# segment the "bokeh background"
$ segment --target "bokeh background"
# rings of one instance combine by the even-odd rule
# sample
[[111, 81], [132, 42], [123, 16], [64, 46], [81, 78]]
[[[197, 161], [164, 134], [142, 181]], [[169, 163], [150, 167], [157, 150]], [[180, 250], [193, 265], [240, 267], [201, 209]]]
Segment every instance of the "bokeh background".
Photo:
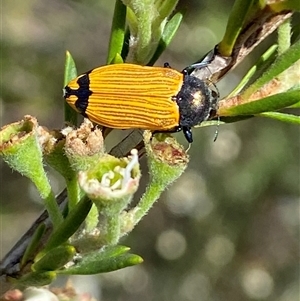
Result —
[[[142, 265], [99, 276], [74, 278], [78, 290], [90, 290], [98, 300], [128, 300], [216, 301], [223, 300], [240, 301], [249, 300], [294, 301], [299, 299], [299, 130], [296, 126], [267, 119], [254, 118], [249, 120], [219, 127], [218, 141], [212, 142], [216, 128], [212, 127], [194, 130], [195, 141], [190, 151], [191, 162], [185, 174], [163, 194], [152, 210], [122, 243], [131, 247], [133, 252], [142, 256], [145, 261]], [[40, 124], [50, 128], [61, 128], [63, 124], [63, 104], [62, 91], [65, 51], [69, 50], [75, 59], [80, 73], [105, 63], [114, 1], [29, 0], [23, 1], [9, 0], [0, 3], [1, 14], [1, 121], [2, 125], [20, 120], [26, 113], [36, 116]], [[180, 2], [179, 8], [185, 9], [185, 18], [176, 37], [156, 65], [161, 65], [167, 60], [173, 68], [180, 70], [197, 60], [221, 40], [233, 1], [188, 0]], [[43, 209], [38, 194], [27, 179], [14, 172], [1, 160], [0, 227], [0, 259], [4, 256]], [[235, 70], [229, 74], [218, 85], [222, 95], [226, 95], [261, 53], [277, 39], [275, 33]], [[64, 187], [63, 180], [52, 170], [48, 170], [55, 192], [59, 193]], [[147, 184], [147, 169], [144, 159], [143, 185]], [[119, 133], [109, 140], [112, 145], [119, 140]], [[183, 135], [178, 134], [178, 139], [184, 143]]]

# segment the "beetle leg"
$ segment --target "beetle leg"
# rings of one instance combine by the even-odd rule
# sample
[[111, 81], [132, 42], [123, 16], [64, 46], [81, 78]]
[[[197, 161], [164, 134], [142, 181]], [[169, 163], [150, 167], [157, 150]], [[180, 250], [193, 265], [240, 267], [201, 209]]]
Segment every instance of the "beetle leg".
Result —
[[194, 142], [193, 141], [192, 131], [190, 127], [183, 127], [182, 129], [185, 137], [188, 142], [190, 143]]
[[173, 131], [173, 133], [182, 131], [182, 127], [180, 126], [175, 127], [173, 130], [169, 131], [172, 133]]
[[174, 128], [173, 129], [161, 131], [157, 130], [152, 132], [152, 136], [156, 134], [163, 133], [161, 134], [166, 133], [174, 133], [182, 131], [182, 127], [180, 126], [178, 126]]
[[196, 69], [201, 69], [208, 66], [212, 63], [218, 53], [217, 44], [214, 49], [210, 51], [199, 61], [191, 65], [190, 65], [183, 70], [182, 73], [187, 72], [185, 73], [190, 74]]
[[187, 141], [191, 144], [193, 142], [193, 138], [192, 131], [190, 127], [186, 127], [178, 126], [173, 129], [168, 131], [153, 131], [152, 134], [153, 135], [160, 133], [173, 133], [181, 131], [183, 131], [183, 133]]

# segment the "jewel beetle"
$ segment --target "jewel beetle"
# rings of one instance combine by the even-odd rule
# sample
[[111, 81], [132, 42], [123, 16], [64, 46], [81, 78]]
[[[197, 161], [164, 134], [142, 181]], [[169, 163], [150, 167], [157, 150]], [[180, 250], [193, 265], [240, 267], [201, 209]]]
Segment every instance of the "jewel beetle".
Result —
[[155, 133], [160, 132], [177, 132], [182, 130], [187, 141], [192, 144], [193, 140], [191, 128], [212, 117], [216, 114], [218, 98], [218, 93], [211, 88], [211, 84], [194, 76], [190, 75], [187, 68], [180, 72], [172, 68], [167, 64], [163, 67], [153, 67], [125, 63], [119, 64], [107, 65], [93, 69], [72, 80], [64, 89], [64, 97], [70, 106], [85, 117], [98, 124], [107, 127], [117, 129], [124, 129], [135, 128], [151, 130]]

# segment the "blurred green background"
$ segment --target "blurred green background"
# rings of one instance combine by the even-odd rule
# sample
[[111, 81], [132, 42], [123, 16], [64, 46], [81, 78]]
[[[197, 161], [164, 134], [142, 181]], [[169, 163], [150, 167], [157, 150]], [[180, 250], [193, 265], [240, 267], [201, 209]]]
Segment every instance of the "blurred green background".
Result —
[[[212, 142], [216, 128], [212, 127], [194, 130], [194, 143], [189, 153], [191, 158], [188, 170], [161, 198], [150, 212], [129, 236], [121, 242], [131, 247], [133, 252], [142, 256], [145, 261], [142, 265], [95, 277], [75, 277], [74, 282], [80, 291], [91, 287], [97, 300], [131, 300], [213, 301], [226, 300], [237, 301], [250, 300], [295, 301], [299, 299], [299, 127], [267, 119], [254, 118], [249, 120], [220, 127], [218, 141]], [[21, 1], [1, 1], [1, 121], [2, 125], [20, 120], [26, 113], [36, 116], [40, 124], [50, 128], [59, 128], [63, 126], [63, 104], [62, 91], [65, 51], [69, 50], [76, 61], [79, 73], [104, 64], [105, 65], [114, 1], [59, 1], [33, 0]], [[156, 65], [162, 65], [167, 60], [173, 68], [180, 70], [199, 59], [221, 40], [233, 1], [193, 1], [180, 1], [179, 9], [185, 9], [185, 18], [175, 38]], [[38, 194], [28, 180], [13, 172], [1, 160], [1, 193], [0, 197], [1, 215], [0, 257], [2, 258], [31, 224], [42, 209]], [[235, 70], [217, 85], [222, 95], [226, 95], [235, 85], [263, 50], [276, 41], [275, 33]], [[56, 194], [64, 188], [63, 180], [50, 169], [49, 175]], [[144, 169], [141, 194], [147, 181], [146, 161], [142, 160]], [[118, 141], [120, 133], [116, 132], [110, 140], [111, 145]], [[177, 134], [180, 141], [185, 144], [182, 134]]]

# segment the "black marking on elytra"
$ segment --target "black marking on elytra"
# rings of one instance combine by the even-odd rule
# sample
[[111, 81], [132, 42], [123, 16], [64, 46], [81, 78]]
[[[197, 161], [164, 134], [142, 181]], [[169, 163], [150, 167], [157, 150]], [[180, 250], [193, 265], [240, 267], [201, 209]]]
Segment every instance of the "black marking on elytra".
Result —
[[65, 87], [65, 93], [64, 98], [68, 98], [73, 95], [77, 97], [77, 99], [75, 103], [75, 106], [79, 113], [80, 113], [85, 117], [87, 117], [86, 113], [85, 113], [89, 103], [89, 98], [93, 93], [90, 89], [90, 84], [89, 73], [92, 71], [89, 71], [78, 78], [77, 83], [79, 87], [78, 89], [73, 89], [68, 86]]

